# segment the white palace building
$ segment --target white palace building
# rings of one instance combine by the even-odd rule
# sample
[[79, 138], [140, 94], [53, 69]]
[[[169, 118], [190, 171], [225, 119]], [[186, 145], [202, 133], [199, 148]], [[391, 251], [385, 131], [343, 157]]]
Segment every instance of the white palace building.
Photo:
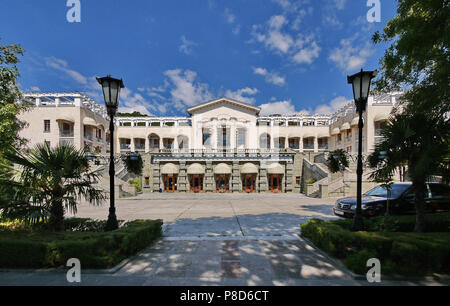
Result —
[[[187, 117], [117, 117], [115, 124], [115, 153], [139, 152], [145, 161], [142, 182], [145, 192], [302, 192], [306, 179], [312, 178], [323, 182], [328, 175], [324, 161], [326, 152], [341, 148], [351, 153], [356, 152], [358, 143], [357, 126], [357, 113], [352, 102], [334, 114], [326, 115], [311, 115], [303, 114], [260, 116], [260, 108], [227, 98], [221, 98], [189, 108]], [[22, 98], [33, 107], [21, 115], [21, 119], [30, 124], [20, 134], [29, 140], [29, 146], [45, 142], [52, 146], [60, 144], [72, 144], [79, 149], [88, 146], [99, 154], [109, 153], [109, 119], [104, 108], [81, 93], [25, 93]], [[401, 92], [369, 97], [367, 110], [364, 114], [363, 147], [365, 153], [369, 153], [380, 138], [379, 129], [386, 123]]]

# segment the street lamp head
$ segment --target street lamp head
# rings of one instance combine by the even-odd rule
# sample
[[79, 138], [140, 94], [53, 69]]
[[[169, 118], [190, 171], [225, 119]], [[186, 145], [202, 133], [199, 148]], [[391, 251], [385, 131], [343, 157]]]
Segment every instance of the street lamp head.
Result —
[[376, 77], [379, 71], [365, 71], [364, 72], [362, 68], [361, 71], [351, 76], [347, 76], [348, 84], [352, 84], [354, 97], [355, 102], [358, 109], [362, 107], [362, 110], [366, 110], [365, 109], [370, 90], [371, 80]]
[[389, 154], [385, 151], [381, 151], [380, 153], [379, 151], [379, 157], [382, 161], [383, 160], [387, 159], [388, 155]]
[[102, 87], [105, 104], [107, 108], [108, 115], [114, 116], [118, 108], [119, 101], [120, 95], [120, 89], [124, 88], [124, 84], [122, 80], [117, 79], [113, 78], [109, 75], [105, 77], [101, 78], [96, 78], [98, 82]]
[[139, 155], [136, 153], [133, 152], [129, 154], [131, 162], [132, 161], [137, 161], [139, 159]]

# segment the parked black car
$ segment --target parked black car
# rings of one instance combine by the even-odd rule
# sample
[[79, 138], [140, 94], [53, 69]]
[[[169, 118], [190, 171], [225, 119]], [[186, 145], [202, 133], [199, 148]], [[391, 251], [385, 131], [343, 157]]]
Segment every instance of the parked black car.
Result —
[[[394, 215], [415, 213], [415, 208], [414, 201], [415, 197], [412, 183], [395, 183], [391, 185], [390, 204], [390, 213]], [[447, 211], [450, 210], [450, 186], [438, 183], [426, 183], [426, 194], [425, 199], [427, 212]], [[364, 194], [362, 200], [362, 210], [363, 216], [368, 217], [380, 215], [385, 215], [387, 204], [387, 189], [383, 186], [377, 186]], [[340, 217], [349, 218], [354, 216], [356, 208], [356, 197], [348, 197], [337, 200], [334, 209], [333, 207], [334, 214]]]

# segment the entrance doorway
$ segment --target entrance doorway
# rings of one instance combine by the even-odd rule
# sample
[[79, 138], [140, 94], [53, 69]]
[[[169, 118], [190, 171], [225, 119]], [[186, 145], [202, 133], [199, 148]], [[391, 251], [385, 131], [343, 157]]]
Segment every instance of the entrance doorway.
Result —
[[229, 184], [230, 179], [230, 175], [226, 174], [224, 175], [216, 175], [216, 180], [215, 178], [216, 184], [216, 192], [221, 193], [228, 192], [230, 191]]
[[269, 178], [269, 190], [274, 193], [282, 192], [282, 181], [283, 175], [270, 175]]
[[177, 175], [163, 175], [164, 191], [167, 192], [173, 192], [177, 191]]
[[251, 193], [256, 192], [256, 174], [247, 174], [242, 176], [242, 191], [244, 192]]
[[190, 178], [190, 192], [196, 193], [203, 192], [203, 175], [191, 175]]

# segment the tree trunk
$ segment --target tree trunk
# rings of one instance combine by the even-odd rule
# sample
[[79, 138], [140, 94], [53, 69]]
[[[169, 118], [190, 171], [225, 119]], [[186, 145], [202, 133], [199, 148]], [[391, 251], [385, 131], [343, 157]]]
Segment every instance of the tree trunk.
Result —
[[416, 222], [414, 231], [417, 232], [424, 232], [426, 227], [425, 216], [425, 180], [421, 179], [417, 179], [419, 180], [413, 180], [413, 184], [415, 192], [415, 200], [416, 218]]
[[52, 205], [50, 210], [51, 216], [50, 214], [49, 226], [51, 231], [56, 232], [60, 232], [64, 231], [65, 227], [64, 226], [64, 208], [61, 201], [55, 201]]

